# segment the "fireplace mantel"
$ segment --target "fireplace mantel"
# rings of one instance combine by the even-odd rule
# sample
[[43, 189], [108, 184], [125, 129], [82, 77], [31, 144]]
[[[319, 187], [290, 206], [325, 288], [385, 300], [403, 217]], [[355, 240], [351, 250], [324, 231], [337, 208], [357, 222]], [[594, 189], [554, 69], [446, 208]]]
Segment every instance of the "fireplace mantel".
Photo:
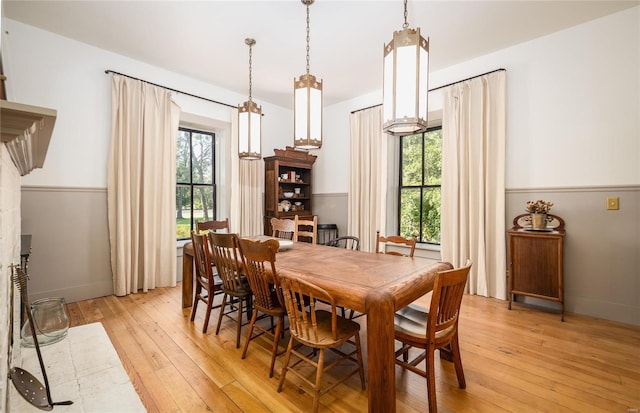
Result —
[[3, 100], [0, 100], [0, 110], [1, 128], [0, 141], [6, 145], [12, 160], [22, 177], [35, 169], [43, 166], [51, 137], [57, 114], [56, 110]]

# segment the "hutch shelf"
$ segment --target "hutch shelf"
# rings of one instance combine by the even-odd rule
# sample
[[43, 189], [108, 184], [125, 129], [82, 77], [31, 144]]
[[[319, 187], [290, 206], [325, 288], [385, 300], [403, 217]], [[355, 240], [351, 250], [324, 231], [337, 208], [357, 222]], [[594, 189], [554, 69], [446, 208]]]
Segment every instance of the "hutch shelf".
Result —
[[295, 150], [292, 146], [285, 149], [274, 149], [275, 155], [264, 158], [265, 170], [265, 200], [264, 223], [264, 232], [267, 236], [272, 234], [270, 221], [272, 217], [281, 218], [292, 218], [297, 215], [304, 219], [308, 219], [313, 216], [312, 203], [312, 167], [317, 157], [305, 151]]

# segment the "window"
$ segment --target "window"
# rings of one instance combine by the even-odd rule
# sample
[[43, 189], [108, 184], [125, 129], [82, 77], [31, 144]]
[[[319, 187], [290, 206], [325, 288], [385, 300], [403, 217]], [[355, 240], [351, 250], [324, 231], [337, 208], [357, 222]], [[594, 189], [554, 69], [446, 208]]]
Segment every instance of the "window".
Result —
[[400, 235], [405, 237], [418, 236], [418, 242], [436, 244], [440, 244], [441, 171], [442, 163], [442, 127], [429, 128], [428, 131], [422, 134], [401, 137], [400, 162], [399, 221]]
[[214, 144], [215, 134], [201, 131], [179, 128], [177, 140], [176, 163], [176, 223], [177, 239], [187, 239], [191, 237], [191, 232], [195, 227], [196, 222], [212, 220], [216, 217], [215, 191]]

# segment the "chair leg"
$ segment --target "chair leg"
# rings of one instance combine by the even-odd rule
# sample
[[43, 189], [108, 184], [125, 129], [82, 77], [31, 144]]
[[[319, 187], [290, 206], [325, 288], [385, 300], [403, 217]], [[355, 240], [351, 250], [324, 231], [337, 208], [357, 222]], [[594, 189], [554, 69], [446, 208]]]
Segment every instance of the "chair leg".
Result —
[[457, 333], [453, 338], [451, 342], [453, 360], [454, 364], [459, 385], [459, 388], [464, 389], [466, 388], [466, 381], [464, 375], [458, 339]]
[[223, 300], [220, 308], [217, 325], [215, 334], [218, 336], [221, 325], [222, 320], [227, 302], [227, 294], [223, 294]]
[[245, 300], [243, 299], [239, 299], [238, 302], [237, 321], [236, 342], [236, 348], [240, 348], [240, 341], [242, 322], [243, 305]]
[[357, 353], [356, 356], [357, 356], [357, 360], [362, 391], [366, 389], [365, 382], [363, 362], [361, 347], [360, 334], [356, 332], [355, 337], [356, 349]]
[[319, 402], [321, 387], [321, 380], [324, 369], [324, 361], [325, 349], [321, 348], [319, 351], [319, 355], [317, 364], [316, 379], [314, 389], [313, 412], [317, 413], [319, 406]]
[[241, 358], [243, 359], [247, 356], [246, 355], [248, 349], [249, 343], [251, 339], [254, 327], [257, 317], [257, 310], [254, 310], [252, 315], [247, 334]]
[[289, 363], [294, 340], [293, 336], [291, 336], [288, 344], [284, 362], [278, 387], [276, 392], [281, 392], [283, 387], [284, 382], [288, 368]]
[[194, 295], [194, 299], [191, 312], [190, 321], [193, 322], [195, 318], [196, 311], [199, 300], [199, 295], [201, 292], [201, 287], [198, 282], [196, 287]]
[[272, 378], [274, 373], [274, 369], [280, 335], [283, 329], [284, 321], [284, 317], [278, 317], [278, 320], [274, 334], [273, 344], [272, 351], [272, 356], [270, 365], [269, 378]]
[[437, 413], [437, 405], [435, 385], [435, 374], [434, 351], [432, 347], [431, 349], [427, 349], [426, 366], [426, 373], [428, 396], [429, 409], [429, 413]]

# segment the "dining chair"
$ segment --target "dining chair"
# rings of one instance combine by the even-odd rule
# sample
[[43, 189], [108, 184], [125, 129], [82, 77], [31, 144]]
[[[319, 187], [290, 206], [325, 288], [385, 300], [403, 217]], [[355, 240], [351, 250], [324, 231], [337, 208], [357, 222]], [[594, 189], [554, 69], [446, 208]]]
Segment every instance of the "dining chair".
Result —
[[[202, 330], [203, 334], [207, 332], [211, 310], [220, 307], [221, 305], [214, 306], [214, 300], [216, 295], [223, 294], [222, 287], [222, 280], [213, 271], [209, 243], [206, 234], [199, 234], [192, 230], [191, 236], [195, 260], [195, 272], [194, 276], [195, 282], [195, 291], [190, 320], [194, 321], [198, 304], [201, 300], [206, 306], [206, 313], [204, 323]], [[227, 298], [224, 296], [223, 301]]]
[[229, 221], [227, 217], [223, 220], [216, 220], [196, 222], [196, 230], [199, 234], [204, 231], [210, 231], [215, 232], [221, 230], [226, 230], [227, 234], [229, 231]]
[[[277, 391], [281, 392], [288, 372], [292, 373], [314, 389], [313, 412], [318, 412], [320, 396], [355, 374], [359, 372], [362, 390], [366, 389], [365, 384], [360, 337], [360, 325], [337, 314], [334, 298], [325, 290], [311, 283], [289, 274], [280, 273], [280, 282], [287, 312], [291, 334]], [[347, 360], [356, 364], [356, 368], [344, 374], [344, 376], [322, 390], [321, 383], [322, 375], [327, 371]], [[305, 362], [315, 367], [315, 380], [311, 381], [308, 377], [308, 369], [298, 369], [294, 368], [301, 362]], [[339, 358], [325, 366], [325, 353], [327, 349], [334, 351]], [[311, 349], [311, 353], [303, 354], [299, 347], [294, 347], [294, 341]], [[317, 300], [329, 304], [331, 311], [316, 308]], [[353, 351], [346, 353], [344, 347], [337, 348], [348, 342], [355, 347]], [[293, 353], [299, 359], [289, 366]], [[308, 308], [300, 304], [308, 302]]]
[[[397, 311], [395, 315], [395, 339], [402, 343], [402, 347], [395, 352], [396, 364], [426, 378], [429, 404], [429, 411], [433, 413], [437, 412], [434, 357], [435, 350], [450, 351], [454, 364], [459, 388], [464, 389], [466, 385], [460, 353], [458, 338], [458, 323], [461, 303], [471, 264], [468, 260], [464, 267], [440, 272], [436, 275], [435, 282], [428, 312], [422, 307], [412, 304]], [[412, 347], [424, 350], [409, 363], [409, 351]], [[424, 359], [426, 370], [421, 370], [416, 366]]]
[[313, 216], [313, 218], [308, 220], [306, 219], [302, 219], [297, 215], [295, 215], [294, 220], [295, 233], [294, 234], [294, 241], [301, 241], [302, 237], [305, 241], [307, 240], [313, 244], [317, 244], [317, 216]]
[[360, 241], [358, 237], [352, 236], [339, 236], [341, 237], [334, 238], [326, 242], [325, 245], [333, 247], [343, 248], [352, 250], [359, 251], [359, 247]]
[[[208, 232], [208, 236], [211, 247], [211, 255], [217, 269], [220, 278], [222, 282], [221, 290], [225, 293], [219, 313], [216, 331], [216, 335], [219, 333], [223, 317], [226, 316], [236, 321], [236, 348], [239, 348], [242, 324], [242, 315], [245, 310], [247, 314], [247, 319], [251, 318], [252, 308], [252, 292], [246, 279], [243, 275], [243, 270], [241, 254], [239, 248], [239, 240], [236, 234]], [[234, 311], [237, 312], [234, 319], [232, 315]], [[230, 309], [225, 312], [228, 304]]]
[[[393, 236], [381, 236], [379, 229], [376, 233], [376, 238], [377, 240], [375, 253], [385, 253], [390, 255], [407, 256], [413, 258], [417, 242], [416, 234], [411, 238], [405, 238], [401, 236], [391, 235]], [[401, 246], [405, 246], [410, 248], [409, 254], [403, 254], [399, 252], [395, 251], [387, 251], [386, 248], [389, 244]], [[381, 244], [386, 244], [384, 250], [381, 249]]]
[[295, 230], [295, 221], [291, 219], [279, 219], [275, 217], [271, 219], [272, 236], [277, 238], [290, 240], [294, 240]]
[[[254, 309], [243, 348], [242, 359], [246, 357], [250, 341], [264, 334], [273, 336], [272, 353], [269, 371], [269, 378], [273, 377], [275, 362], [278, 352], [278, 343], [284, 328], [284, 318], [286, 314], [282, 295], [280, 291], [278, 276], [275, 266], [276, 255], [279, 245], [278, 240], [270, 239], [262, 242], [245, 239], [240, 239], [240, 248], [242, 252], [243, 262], [248, 280], [254, 295]], [[258, 312], [270, 317], [272, 321], [271, 328], [266, 328], [258, 324]], [[277, 323], [273, 332], [273, 317], [277, 317]], [[259, 333], [253, 336], [254, 329], [258, 329]]]

